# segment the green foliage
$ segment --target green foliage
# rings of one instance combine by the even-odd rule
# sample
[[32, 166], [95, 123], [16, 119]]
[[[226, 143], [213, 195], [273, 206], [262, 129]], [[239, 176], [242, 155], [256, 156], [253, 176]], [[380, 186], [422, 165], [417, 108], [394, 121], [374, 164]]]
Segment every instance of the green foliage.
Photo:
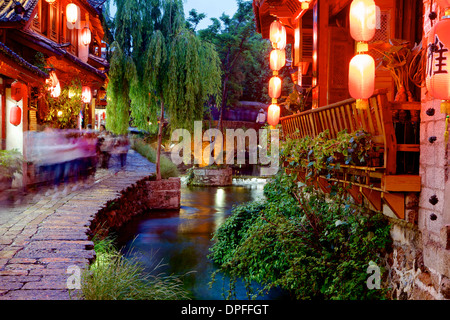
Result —
[[114, 0], [117, 7], [114, 32], [116, 42], [111, 46], [110, 81], [108, 88], [108, 96], [109, 122], [107, 119], [107, 128], [115, 133], [122, 133], [128, 127], [130, 110], [132, 123], [137, 128], [151, 132], [157, 131], [161, 105], [165, 108], [166, 115], [170, 120], [171, 128], [189, 128], [195, 120], [203, 119], [203, 105], [211, 101], [220, 101], [220, 62], [213, 46], [200, 40], [192, 31], [187, 29], [181, 0], [126, 1], [122, 0]]
[[367, 165], [372, 153], [374, 146], [370, 134], [363, 131], [357, 131], [349, 134], [346, 130], [340, 131], [335, 139], [329, 138], [329, 131], [325, 130], [313, 138], [306, 136], [302, 139], [288, 138], [282, 143], [282, 149], [281, 156], [282, 160], [287, 162], [287, 168], [299, 168], [307, 169], [309, 178], [317, 177], [318, 174], [324, 174], [325, 171], [331, 174], [334, 169], [340, 169], [340, 164], [353, 165]]
[[[45, 96], [45, 100], [48, 109], [43, 120], [45, 123], [61, 129], [70, 129], [77, 128], [78, 124], [78, 116], [82, 106], [81, 93], [82, 88], [80, 79], [77, 79], [72, 81], [70, 86], [62, 86], [60, 96], [56, 98], [51, 97], [50, 93], [47, 91]], [[74, 96], [69, 97], [69, 92], [73, 93]]]
[[[145, 157], [151, 162], [156, 163], [156, 151], [147, 143], [141, 139], [135, 139], [132, 144], [132, 148], [140, 154]], [[162, 155], [161, 158], [161, 176], [164, 180], [170, 177], [178, 177], [179, 173], [178, 169], [175, 164], [171, 162], [168, 158]]]
[[124, 53], [119, 43], [115, 42], [111, 45], [112, 49], [112, 55], [110, 63], [109, 80], [107, 91], [108, 106], [106, 110], [106, 126], [108, 130], [116, 134], [126, 134], [129, 126], [129, 94], [131, 85], [136, 74], [136, 68], [132, 58]]
[[194, 120], [203, 120], [203, 105], [211, 95], [215, 101], [220, 101], [220, 62], [213, 46], [207, 43], [203, 43], [191, 32], [187, 30], [181, 30], [173, 39], [170, 48], [167, 91], [165, 95], [165, 100], [172, 128], [181, 128], [192, 129]]
[[188, 299], [188, 294], [183, 287], [182, 277], [178, 276], [168, 276], [157, 273], [160, 265], [157, 265], [152, 272], [147, 272], [136, 257], [125, 257], [115, 248], [113, 239], [106, 238], [101, 240], [94, 240], [95, 245], [94, 248], [97, 255], [96, 260], [90, 267], [83, 272], [81, 284], [81, 297], [86, 300], [165, 300]]
[[219, 265], [218, 272], [223, 272], [231, 277], [231, 290], [228, 297], [233, 297], [233, 285], [237, 278], [243, 278], [251, 295], [250, 282], [257, 282], [263, 286], [262, 290], [255, 293], [254, 298], [272, 288], [278, 287], [290, 293], [293, 299], [381, 299], [385, 297], [385, 290], [369, 290], [366, 285], [368, 265], [374, 263], [382, 268], [382, 256], [390, 242], [388, 222], [381, 214], [369, 213], [362, 208], [350, 204], [340, 193], [329, 199], [323, 194], [298, 186], [290, 176], [279, 175], [265, 186], [266, 202], [251, 202], [235, 207], [232, 214], [214, 234], [215, 243], [211, 248], [210, 257]]
[[24, 159], [21, 153], [18, 150], [15, 149], [11, 150], [0, 150], [0, 178], [8, 179], [12, 179], [15, 173], [22, 173], [22, 166], [24, 162]]
[[256, 32], [252, 7], [252, 1], [247, 1], [237, 0], [237, 12], [231, 17], [224, 14], [219, 18], [211, 18], [212, 24], [208, 28], [198, 31], [200, 38], [213, 44], [217, 51], [221, 61], [222, 71], [222, 107], [226, 106], [230, 106], [242, 99], [261, 101], [265, 101], [269, 99], [267, 93], [267, 82], [271, 74], [268, 63], [268, 59], [271, 46], [269, 42], [263, 40], [260, 34]]

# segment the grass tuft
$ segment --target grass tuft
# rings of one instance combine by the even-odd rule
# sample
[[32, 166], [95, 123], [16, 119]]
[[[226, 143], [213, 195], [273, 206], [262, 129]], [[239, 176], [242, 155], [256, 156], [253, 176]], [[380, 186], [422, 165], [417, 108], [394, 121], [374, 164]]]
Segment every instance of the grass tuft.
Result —
[[183, 286], [182, 276], [168, 276], [161, 274], [156, 274], [157, 270], [161, 265], [157, 264], [151, 272], [146, 272], [144, 268], [136, 257], [125, 257], [114, 247], [114, 239], [108, 238], [98, 241], [94, 240], [97, 257], [95, 262], [87, 269], [83, 272], [81, 285], [82, 299], [89, 300], [177, 300], [188, 299], [188, 293]]
[[[133, 149], [153, 163], [156, 163], [156, 151], [147, 143], [142, 139], [135, 139], [132, 145]], [[161, 170], [161, 178], [166, 179], [172, 177], [178, 177], [180, 174], [178, 169], [176, 165], [170, 161], [170, 159], [165, 156], [161, 154], [160, 162]]]

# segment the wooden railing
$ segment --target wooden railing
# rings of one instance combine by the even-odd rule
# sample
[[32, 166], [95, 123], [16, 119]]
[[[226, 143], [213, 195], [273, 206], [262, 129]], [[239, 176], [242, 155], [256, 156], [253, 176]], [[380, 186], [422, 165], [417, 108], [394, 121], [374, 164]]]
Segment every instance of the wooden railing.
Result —
[[392, 114], [388, 106], [388, 102], [385, 90], [378, 90], [369, 100], [369, 107], [366, 109], [356, 109], [356, 99], [349, 99], [323, 107], [306, 111], [302, 113], [284, 117], [280, 119], [283, 131], [283, 135], [293, 138], [300, 139], [306, 136], [314, 137], [325, 130], [329, 130], [330, 138], [336, 138], [338, 133], [345, 129], [350, 133], [363, 130], [371, 134], [372, 140], [379, 151], [384, 154], [384, 158], [381, 164], [388, 174], [396, 174], [396, 152], [397, 146], [392, 119]]
[[404, 153], [419, 153], [419, 144], [413, 144], [397, 143], [396, 130], [393, 117], [394, 111], [403, 110], [409, 112], [420, 110], [420, 103], [408, 103], [404, 104], [392, 103], [387, 100], [387, 90], [378, 90], [369, 100], [369, 107], [365, 109], [356, 109], [356, 99], [349, 99], [323, 107], [281, 118], [280, 120], [284, 137], [299, 139], [307, 136], [314, 137], [325, 130], [329, 131], [330, 138], [336, 138], [338, 133], [345, 129], [350, 133], [363, 130], [371, 134], [374, 145], [375, 154], [379, 154], [379, 162], [372, 162], [363, 167], [359, 166], [341, 165], [340, 173], [332, 180], [322, 177], [317, 183], [322, 186], [335, 182], [351, 185], [349, 191], [355, 199], [361, 196], [369, 201], [376, 210], [381, 211], [382, 198], [399, 217], [404, 217], [404, 194], [404, 192], [420, 192], [420, 177], [418, 173], [412, 174], [406, 174], [401, 170], [397, 171], [397, 155]]

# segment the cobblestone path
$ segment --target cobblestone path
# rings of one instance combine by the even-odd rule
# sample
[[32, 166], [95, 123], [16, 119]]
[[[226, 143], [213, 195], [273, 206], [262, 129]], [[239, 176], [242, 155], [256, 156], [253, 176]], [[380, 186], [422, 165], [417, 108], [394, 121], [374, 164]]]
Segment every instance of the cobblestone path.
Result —
[[10, 299], [19, 300], [27, 299], [40, 300], [56, 300], [75, 299], [77, 294], [70, 294], [67, 288], [67, 279], [73, 274], [73, 265], [83, 269], [95, 256], [93, 245], [86, 233], [94, 216], [108, 200], [113, 200], [119, 196], [120, 192], [137, 181], [155, 172], [155, 166], [133, 150], [129, 150], [126, 168], [119, 170], [117, 164], [113, 165], [109, 170], [99, 169], [90, 185], [65, 194], [61, 192], [56, 195], [45, 195], [45, 190], [25, 195], [17, 201], [0, 203], [0, 300]]

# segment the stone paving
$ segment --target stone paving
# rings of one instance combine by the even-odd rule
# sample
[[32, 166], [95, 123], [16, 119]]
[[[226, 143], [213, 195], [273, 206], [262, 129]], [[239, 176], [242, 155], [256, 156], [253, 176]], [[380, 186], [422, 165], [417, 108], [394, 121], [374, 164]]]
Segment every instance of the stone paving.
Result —
[[128, 155], [127, 166], [121, 170], [116, 162], [110, 169], [99, 169], [89, 185], [80, 189], [66, 193], [60, 192], [55, 195], [45, 195], [45, 190], [29, 193], [14, 201], [3, 201], [0, 205], [0, 300], [22, 300], [26, 299], [41, 300], [64, 300], [77, 298], [76, 291], [69, 292], [67, 284], [77, 284], [70, 281], [75, 276], [95, 258], [93, 246], [86, 233], [93, 218], [106, 202], [118, 198], [120, 192], [137, 181], [155, 172], [155, 165], [131, 149]]

